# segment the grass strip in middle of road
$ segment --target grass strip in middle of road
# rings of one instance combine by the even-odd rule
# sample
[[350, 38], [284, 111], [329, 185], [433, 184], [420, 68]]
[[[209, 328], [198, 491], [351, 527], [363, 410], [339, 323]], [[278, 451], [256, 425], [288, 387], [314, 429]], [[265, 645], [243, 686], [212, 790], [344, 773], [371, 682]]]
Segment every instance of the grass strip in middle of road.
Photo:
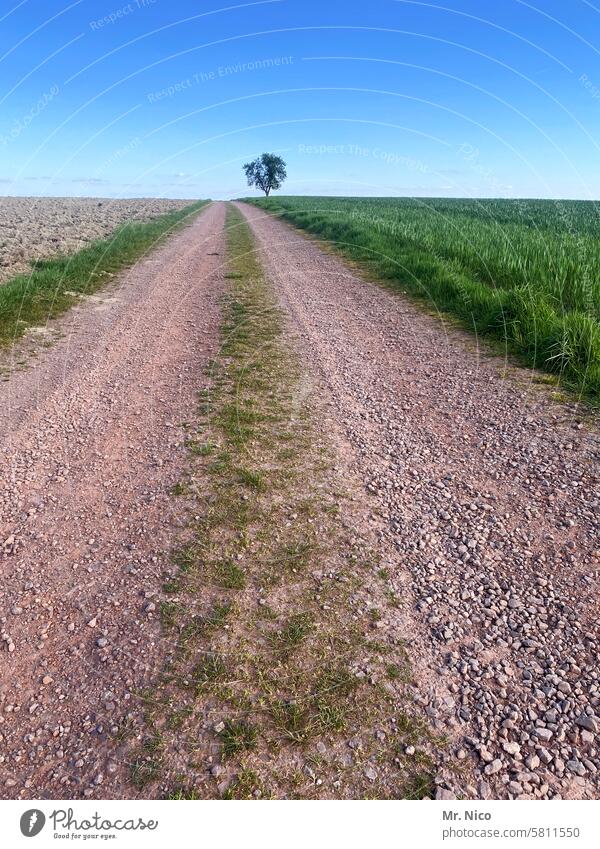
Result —
[[287, 338], [284, 317], [260, 266], [250, 229], [236, 207], [229, 207], [227, 222], [229, 292], [225, 300], [220, 352], [211, 368], [212, 386], [201, 401], [198, 421], [189, 430], [190, 476], [175, 487], [173, 496], [186, 500], [193, 518], [165, 581], [161, 614], [164, 637], [171, 643], [162, 679], [141, 695], [145, 711], [145, 742], [133, 756], [132, 781], [142, 795], [194, 798], [422, 797], [432, 795], [442, 745], [413, 706], [411, 673], [403, 640], [394, 628], [382, 627], [401, 603], [390, 590], [389, 577], [363, 539], [353, 532], [328, 444], [319, 431], [307, 400], [306, 379]]

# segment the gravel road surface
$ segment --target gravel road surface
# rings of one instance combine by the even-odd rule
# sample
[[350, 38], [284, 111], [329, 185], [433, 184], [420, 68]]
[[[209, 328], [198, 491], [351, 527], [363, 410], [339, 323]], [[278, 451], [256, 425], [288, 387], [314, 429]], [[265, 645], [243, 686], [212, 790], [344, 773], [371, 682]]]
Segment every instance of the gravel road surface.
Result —
[[[536, 375], [476, 349], [473, 338], [425, 314], [408, 301], [352, 273], [343, 263], [285, 224], [251, 206], [240, 204], [256, 235], [264, 261], [290, 319], [290, 330], [299, 334], [307, 368], [315, 375], [343, 430], [340, 455], [349, 456], [382, 521], [382, 544], [396, 547], [396, 585], [413, 614], [412, 654], [426, 693], [428, 681], [444, 681], [449, 696], [431, 699], [425, 708], [432, 721], [448, 731], [455, 755], [474, 770], [475, 782], [467, 789], [456, 781], [456, 794], [489, 798], [598, 798], [600, 794], [600, 684], [598, 608], [599, 564], [598, 438], [589, 415], [573, 403], [555, 403], [549, 390], [535, 384]], [[423, 657], [431, 657], [428, 670], [423, 671]]]
[[[362, 485], [355, 513], [367, 536], [376, 534], [400, 606], [386, 610], [377, 626], [408, 638], [421, 704], [435, 729], [449, 736], [448, 768], [438, 798], [600, 798], [600, 689], [598, 603], [598, 439], [592, 414], [573, 402], [559, 402], [529, 373], [477, 349], [473, 338], [427, 314], [398, 295], [365, 280], [312, 241], [254, 207], [240, 204], [256, 235], [264, 264], [289, 318], [290, 344], [296, 344], [341, 464]], [[224, 287], [224, 204], [213, 204], [185, 229], [105, 289], [0, 358], [8, 377], [0, 388], [0, 796], [11, 798], [98, 798], [130, 795], [126, 724], [140, 710], [136, 694], [156, 676], [170, 647], [161, 641], [158, 619], [163, 578], [170, 569], [169, 554], [185, 521], [179, 501], [168, 494], [186, 468], [185, 431], [219, 336], [219, 299]]]
[[176, 500], [167, 493], [185, 465], [183, 422], [196, 403], [196, 392], [202, 388], [204, 370], [218, 339], [224, 204], [212, 204], [184, 230], [144, 258], [114, 284], [84, 302], [54, 325], [62, 333], [59, 341], [0, 385], [0, 658], [0, 797], [71, 798], [115, 796], [120, 778], [129, 772], [119, 757], [117, 729], [121, 729], [135, 700], [131, 694], [156, 672], [163, 650], [157, 618], [162, 575], [179, 523]]

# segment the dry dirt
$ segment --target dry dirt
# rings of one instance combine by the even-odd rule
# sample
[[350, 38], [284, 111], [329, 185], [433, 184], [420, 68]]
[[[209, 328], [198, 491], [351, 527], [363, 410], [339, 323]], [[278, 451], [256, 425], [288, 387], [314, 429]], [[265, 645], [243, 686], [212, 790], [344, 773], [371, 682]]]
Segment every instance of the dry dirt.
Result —
[[557, 403], [535, 383], [536, 373], [509, 367], [502, 359], [477, 352], [472, 338], [423, 313], [409, 302], [363, 279], [302, 235], [254, 207], [239, 205], [253, 226], [267, 269], [303, 347], [305, 367], [319, 382], [319, 396], [329, 402], [341, 456], [351, 457], [351, 469], [371, 494], [382, 528], [381, 545], [395, 548], [392, 590], [406, 602], [412, 618], [412, 658], [423, 688], [427, 715], [451, 734], [454, 756], [472, 765], [479, 777], [475, 786], [452, 788], [462, 796], [527, 798], [600, 797], [600, 693], [598, 589], [600, 575], [598, 440], [591, 418], [577, 404]]
[[196, 392], [202, 388], [207, 359], [213, 352], [218, 332], [223, 205], [216, 204], [206, 208], [192, 224], [109, 286], [60, 320], [62, 338], [25, 369], [16, 371], [0, 388], [0, 569], [1, 678], [0, 683], [0, 796], [106, 796], [115, 765], [107, 742], [129, 707], [132, 690], [156, 670], [160, 652], [154, 601], [179, 523], [168, 488], [178, 480], [185, 457], [183, 421], [196, 404]]
[[71, 253], [83, 247], [91, 241], [105, 238], [119, 225], [128, 220], [148, 220], [161, 214], [188, 206], [191, 201], [153, 198], [132, 199], [78, 198], [2, 197], [0, 201], [0, 283], [29, 270], [31, 261], [62, 253]]

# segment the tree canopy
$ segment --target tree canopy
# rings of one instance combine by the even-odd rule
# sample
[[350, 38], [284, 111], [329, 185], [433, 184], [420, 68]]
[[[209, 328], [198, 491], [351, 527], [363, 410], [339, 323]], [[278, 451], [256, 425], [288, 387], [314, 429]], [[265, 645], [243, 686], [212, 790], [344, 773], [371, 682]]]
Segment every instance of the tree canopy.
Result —
[[274, 154], [264, 153], [259, 157], [250, 163], [247, 163], [243, 166], [249, 186], [255, 186], [262, 190], [267, 198], [273, 189], [279, 189], [281, 185], [287, 176], [286, 169], [286, 165], [282, 158]]

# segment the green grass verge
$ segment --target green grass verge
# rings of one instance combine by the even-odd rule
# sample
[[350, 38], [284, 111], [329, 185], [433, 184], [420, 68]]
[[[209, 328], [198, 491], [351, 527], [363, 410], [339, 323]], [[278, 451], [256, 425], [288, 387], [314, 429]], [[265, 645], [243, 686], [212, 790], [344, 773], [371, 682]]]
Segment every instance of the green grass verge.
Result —
[[181, 209], [158, 216], [150, 221], [132, 221], [119, 226], [108, 239], [96, 241], [72, 255], [36, 261], [30, 273], [20, 275], [0, 286], [0, 346], [11, 344], [24, 333], [28, 327], [42, 324], [65, 311], [79, 300], [81, 296], [91, 294], [107, 283], [115, 273], [132, 264], [164, 238], [189, 221], [209, 201], [199, 201]]
[[600, 400], [600, 236], [595, 205], [581, 202], [553, 201], [479, 201], [434, 199], [281, 197], [246, 200], [331, 243], [342, 255], [358, 263], [371, 274], [457, 318], [468, 330], [498, 342], [528, 365], [545, 370], [596, 405]]

